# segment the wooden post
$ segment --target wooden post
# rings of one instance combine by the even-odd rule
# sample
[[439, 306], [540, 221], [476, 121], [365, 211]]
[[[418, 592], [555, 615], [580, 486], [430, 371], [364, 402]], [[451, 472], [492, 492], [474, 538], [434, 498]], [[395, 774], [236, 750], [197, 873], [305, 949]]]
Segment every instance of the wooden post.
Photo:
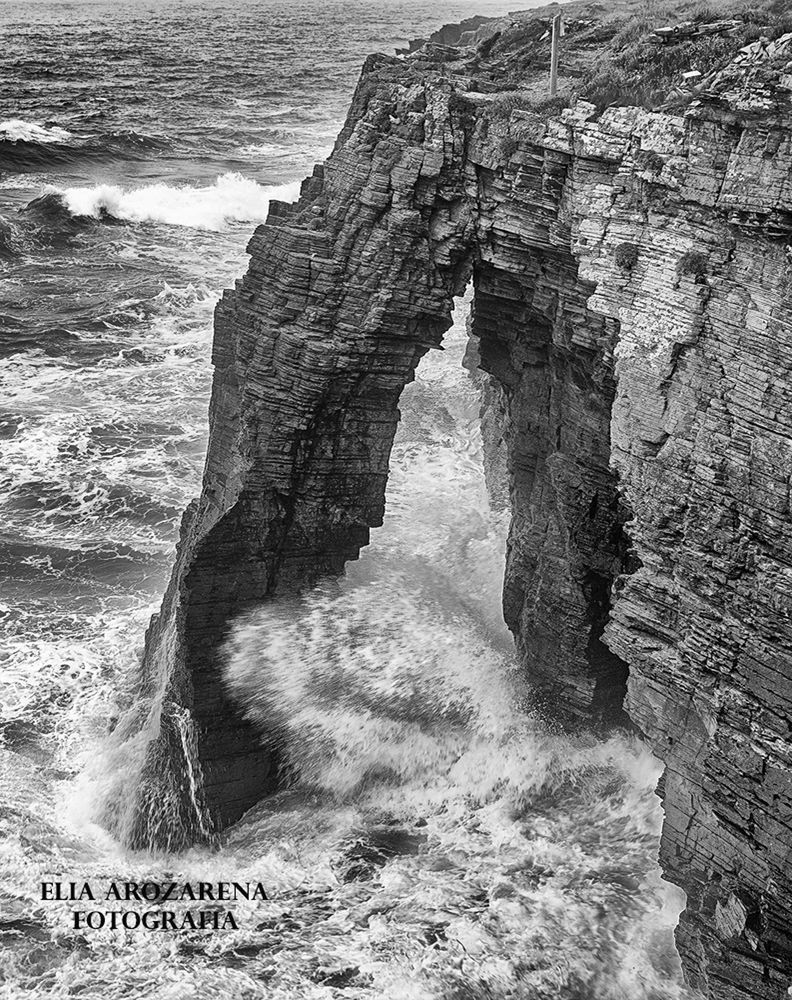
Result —
[[562, 14], [558, 13], [553, 17], [552, 26], [552, 39], [550, 75], [550, 97], [556, 96], [557, 92], [557, 81], [559, 57], [559, 45], [562, 32]]

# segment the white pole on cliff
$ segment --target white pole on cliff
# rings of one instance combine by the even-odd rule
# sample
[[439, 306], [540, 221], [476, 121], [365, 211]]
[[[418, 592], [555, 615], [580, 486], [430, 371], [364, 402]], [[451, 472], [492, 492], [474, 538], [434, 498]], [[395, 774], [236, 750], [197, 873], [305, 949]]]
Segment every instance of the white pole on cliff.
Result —
[[553, 17], [552, 24], [551, 56], [550, 75], [550, 96], [553, 97], [557, 95], [557, 83], [559, 56], [559, 45], [562, 32], [562, 14], [558, 13]]

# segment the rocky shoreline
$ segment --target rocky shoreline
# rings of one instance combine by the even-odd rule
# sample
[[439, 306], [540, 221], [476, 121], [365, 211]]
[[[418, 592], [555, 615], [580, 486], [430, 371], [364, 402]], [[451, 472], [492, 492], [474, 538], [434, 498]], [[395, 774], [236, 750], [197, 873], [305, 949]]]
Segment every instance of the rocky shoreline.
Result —
[[[380, 519], [400, 393], [426, 349], [440, 344], [455, 297], [474, 281], [472, 332], [486, 381], [484, 422], [494, 447], [505, 445], [512, 513], [503, 607], [522, 661], [541, 701], [576, 721], [604, 725], [630, 718], [665, 763], [662, 869], [688, 895], [677, 938], [688, 981], [709, 998], [781, 1000], [792, 976], [792, 570], [790, 511], [792, 348], [789, 242], [792, 238], [792, 81], [785, 44], [750, 43], [681, 108], [602, 107], [569, 93], [566, 107], [545, 105], [547, 9], [417, 47], [408, 57], [369, 57], [332, 156], [305, 181], [296, 205], [276, 204], [250, 242], [250, 270], [216, 309], [210, 443], [202, 495], [185, 516], [177, 563], [166, 599], [147, 636], [144, 672], [151, 735], [131, 840], [177, 847], [211, 836], [276, 786], [276, 764], [223, 690], [219, 665], [228, 621], [259, 602], [310, 586], [357, 556]], [[573, 3], [569, 64], [579, 67], [623, 27], [598, 40], [594, 7]]]

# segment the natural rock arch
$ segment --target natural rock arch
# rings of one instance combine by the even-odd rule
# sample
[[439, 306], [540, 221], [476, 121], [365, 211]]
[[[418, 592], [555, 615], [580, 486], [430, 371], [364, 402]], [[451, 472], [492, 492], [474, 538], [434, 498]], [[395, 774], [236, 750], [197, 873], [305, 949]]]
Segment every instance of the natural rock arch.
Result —
[[[221, 688], [218, 654], [229, 622], [250, 607], [342, 571], [380, 521], [399, 396], [424, 351], [440, 344], [453, 304], [472, 270], [475, 291], [473, 323], [499, 431], [508, 443], [513, 512], [504, 607], [525, 666], [540, 693], [562, 711], [589, 718], [618, 715], [629, 662], [627, 711], [667, 764], [662, 866], [689, 895], [677, 938], [690, 982], [714, 996], [781, 998], [792, 954], [788, 917], [792, 888], [784, 846], [792, 800], [790, 739], [783, 721], [792, 708], [792, 605], [788, 582], [792, 551], [788, 494], [791, 323], [784, 248], [790, 237], [788, 92], [779, 85], [774, 117], [754, 115], [750, 79], [725, 77], [724, 91], [683, 117], [615, 107], [598, 118], [583, 102], [552, 119], [525, 111], [499, 112], [498, 94], [475, 94], [430, 48], [406, 61], [370, 58], [333, 154], [305, 183], [297, 206], [275, 205], [251, 242], [251, 269], [217, 309], [210, 444], [202, 495], [184, 518], [177, 561], [162, 610], [147, 633], [142, 703], [121, 729], [146, 744], [140, 787], [125, 821], [133, 844], [179, 847], [210, 836], [275, 786], [273, 763]], [[762, 78], [758, 102], [776, 85]]]
[[[382, 522], [389, 454], [398, 419], [398, 397], [426, 349], [439, 346], [454, 304], [472, 272], [476, 301], [471, 333], [479, 339], [482, 366], [499, 386], [518, 511], [512, 531], [505, 607], [528, 667], [548, 698], [585, 717], [619, 713], [627, 669], [599, 640], [607, 619], [609, 585], [622, 568], [623, 544], [614, 476], [609, 470], [608, 426], [613, 388], [602, 349], [617, 327], [586, 309], [591, 283], [581, 282], [553, 201], [535, 207], [530, 197], [548, 181], [547, 163], [523, 170], [521, 214], [532, 224], [537, 210], [558, 227], [561, 238], [548, 246], [543, 233], [504, 225], [497, 214], [514, 199], [503, 173], [470, 157], [478, 121], [473, 107], [434, 75], [405, 81], [401, 62], [379, 56], [368, 61], [347, 122], [331, 158], [304, 183], [298, 204], [273, 203], [268, 220], [251, 239], [249, 272], [216, 308], [210, 442], [201, 497], [184, 517], [176, 567], [162, 610], [147, 635], [144, 670], [162, 703], [163, 735], [151, 747], [133, 841], [181, 844], [232, 821], [276, 785], [275, 763], [222, 687], [219, 656], [230, 620], [261, 602], [310, 586], [323, 576], [340, 573], [368, 541], [369, 528]], [[169, 717], [189, 711], [198, 787], [178, 788], [186, 763]], [[550, 156], [550, 175], [560, 195], [568, 156]], [[162, 795], [175, 807], [176, 818], [163, 827]], [[526, 410], [526, 395], [542, 403]]]

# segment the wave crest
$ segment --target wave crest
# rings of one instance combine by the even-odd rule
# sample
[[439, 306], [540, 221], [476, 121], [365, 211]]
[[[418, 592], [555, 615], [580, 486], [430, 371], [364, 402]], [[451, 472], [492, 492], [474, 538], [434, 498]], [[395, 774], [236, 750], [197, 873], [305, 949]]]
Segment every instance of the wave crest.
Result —
[[116, 185], [101, 185], [86, 188], [48, 189], [48, 193], [57, 195], [71, 215], [78, 218], [111, 219], [133, 222], [154, 222], [199, 229], [218, 230], [230, 222], [263, 222], [266, 218], [271, 198], [292, 201], [299, 195], [299, 182], [272, 187], [265, 187], [237, 172], [230, 172], [220, 176], [209, 187], [175, 186], [159, 183], [127, 191]]
[[47, 126], [21, 119], [10, 119], [0, 123], [0, 165], [19, 171], [34, 170], [87, 160], [142, 159], [152, 151], [170, 148], [171, 142], [165, 137], [138, 134], [134, 132], [116, 132], [91, 135], [78, 135], [58, 126]]
[[21, 142], [34, 143], [59, 143], [68, 142], [76, 137], [68, 130], [55, 126], [49, 127], [19, 119], [10, 119], [0, 122], [0, 142], [6, 142], [17, 143]]

